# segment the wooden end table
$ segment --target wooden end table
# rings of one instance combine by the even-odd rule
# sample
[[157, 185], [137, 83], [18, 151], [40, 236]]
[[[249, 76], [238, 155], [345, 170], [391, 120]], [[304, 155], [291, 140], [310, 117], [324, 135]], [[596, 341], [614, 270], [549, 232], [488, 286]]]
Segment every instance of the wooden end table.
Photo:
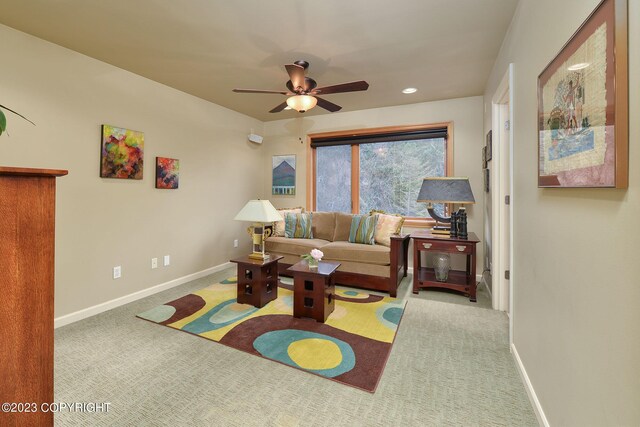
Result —
[[324, 323], [329, 315], [334, 311], [335, 305], [335, 286], [333, 278], [333, 274], [341, 264], [337, 262], [319, 261], [317, 269], [310, 269], [307, 261], [303, 260], [288, 268], [287, 271], [292, 272], [294, 283], [294, 303], [293, 316], [296, 318], [307, 317], [315, 319], [318, 322]]
[[278, 260], [285, 258], [282, 256], [272, 256], [267, 260], [257, 260], [245, 256], [240, 258], [229, 260], [237, 264], [237, 302], [243, 304], [250, 304], [260, 309], [269, 302], [277, 298], [278, 280]]
[[[414, 262], [413, 293], [418, 295], [420, 288], [444, 288], [458, 291], [468, 294], [471, 302], [476, 302], [476, 244], [480, 241], [474, 233], [468, 233], [468, 239], [462, 239], [445, 235], [433, 234], [428, 231], [417, 231], [410, 234], [414, 244]], [[447, 282], [436, 281], [434, 269], [421, 266], [421, 259], [420, 252], [442, 252], [466, 255], [466, 271], [450, 270]]]

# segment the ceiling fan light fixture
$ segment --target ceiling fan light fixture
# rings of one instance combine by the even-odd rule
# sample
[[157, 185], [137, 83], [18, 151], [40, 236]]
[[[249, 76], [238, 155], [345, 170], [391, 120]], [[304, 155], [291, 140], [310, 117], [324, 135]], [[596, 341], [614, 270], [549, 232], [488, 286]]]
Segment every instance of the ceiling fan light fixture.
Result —
[[286, 102], [288, 106], [297, 111], [302, 113], [311, 109], [316, 106], [318, 100], [314, 97], [309, 95], [296, 95], [288, 98]]

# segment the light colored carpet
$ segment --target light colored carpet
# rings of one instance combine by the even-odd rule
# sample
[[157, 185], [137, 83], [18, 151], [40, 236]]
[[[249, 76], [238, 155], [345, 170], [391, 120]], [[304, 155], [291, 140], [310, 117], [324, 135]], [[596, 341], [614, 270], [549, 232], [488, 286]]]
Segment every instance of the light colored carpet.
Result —
[[[399, 295], [408, 297], [407, 307], [386, 368], [376, 393], [371, 394], [206, 340], [135, 318], [135, 314], [235, 274], [234, 270], [228, 270], [181, 286], [56, 330], [55, 347], [55, 400], [69, 402], [111, 402], [109, 413], [60, 413], [55, 416], [56, 426], [367, 426], [500, 426], [536, 426], [537, 422], [508, 347], [507, 317], [503, 314], [477, 305], [467, 307], [464, 296], [424, 291], [416, 298], [410, 291], [411, 276], [404, 280]], [[444, 296], [458, 300], [460, 304], [432, 300]]]

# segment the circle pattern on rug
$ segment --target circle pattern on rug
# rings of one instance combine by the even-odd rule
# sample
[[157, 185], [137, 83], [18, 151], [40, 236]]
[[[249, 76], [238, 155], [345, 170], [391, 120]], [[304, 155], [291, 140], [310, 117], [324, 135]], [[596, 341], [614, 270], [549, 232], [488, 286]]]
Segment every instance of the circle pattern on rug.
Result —
[[167, 320], [171, 318], [176, 312], [176, 308], [172, 306], [168, 305], [161, 305], [138, 315], [138, 317], [155, 322], [159, 323]]
[[[314, 370], [323, 370], [336, 368], [342, 360], [342, 355], [339, 347], [333, 341], [315, 338], [308, 338], [293, 342], [288, 347], [287, 352], [290, 358], [299, 366], [305, 369]], [[322, 357], [317, 357], [317, 355], [322, 355]]]
[[253, 348], [265, 357], [324, 376], [332, 378], [348, 372], [355, 367], [355, 353], [349, 344], [336, 338], [323, 334], [294, 329], [286, 329], [267, 332], [257, 337], [253, 343]]
[[343, 297], [345, 299], [365, 299], [369, 298], [370, 294], [353, 290], [348, 290], [336, 289], [336, 294]]
[[223, 302], [217, 305], [201, 316], [184, 326], [182, 329], [195, 334], [199, 334], [210, 331], [219, 329], [238, 321], [252, 314], [258, 310], [257, 308], [246, 304], [238, 304], [235, 298]]
[[404, 309], [396, 304], [391, 303], [383, 306], [376, 311], [376, 316], [380, 322], [392, 330], [396, 330], [402, 316]]

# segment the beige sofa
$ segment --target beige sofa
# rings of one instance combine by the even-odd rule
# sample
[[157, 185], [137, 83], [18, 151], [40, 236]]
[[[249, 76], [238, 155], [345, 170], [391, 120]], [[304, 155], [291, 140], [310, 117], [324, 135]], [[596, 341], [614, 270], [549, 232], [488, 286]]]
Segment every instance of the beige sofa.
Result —
[[398, 284], [407, 274], [409, 235], [392, 235], [390, 246], [352, 243], [348, 241], [352, 215], [338, 212], [312, 212], [312, 239], [291, 238], [272, 236], [266, 240], [266, 251], [271, 254], [280, 255], [284, 257], [279, 263], [279, 274], [287, 276], [286, 269], [300, 260], [300, 256], [308, 253], [315, 248], [320, 249], [324, 254], [323, 260], [340, 262], [341, 264], [335, 274], [335, 280], [337, 284], [388, 292], [392, 297], [396, 297]]

